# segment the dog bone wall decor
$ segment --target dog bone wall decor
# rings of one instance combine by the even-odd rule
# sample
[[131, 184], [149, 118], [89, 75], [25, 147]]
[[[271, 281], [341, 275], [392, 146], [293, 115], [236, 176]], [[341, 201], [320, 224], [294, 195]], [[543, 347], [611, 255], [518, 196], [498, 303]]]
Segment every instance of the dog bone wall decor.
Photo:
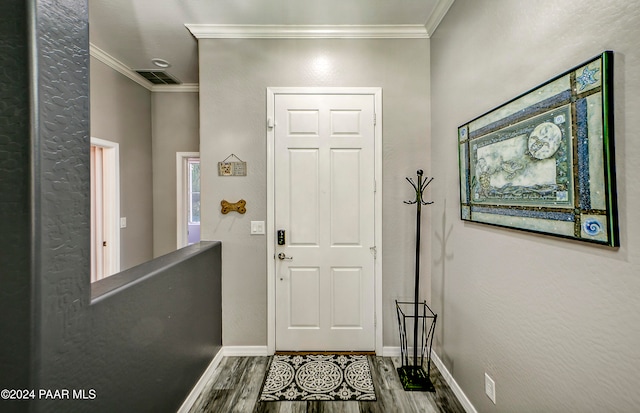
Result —
[[224, 200], [221, 201], [221, 210], [222, 214], [226, 214], [230, 212], [235, 211], [243, 215], [246, 211], [246, 201], [242, 199], [235, 203], [229, 203], [228, 201]]

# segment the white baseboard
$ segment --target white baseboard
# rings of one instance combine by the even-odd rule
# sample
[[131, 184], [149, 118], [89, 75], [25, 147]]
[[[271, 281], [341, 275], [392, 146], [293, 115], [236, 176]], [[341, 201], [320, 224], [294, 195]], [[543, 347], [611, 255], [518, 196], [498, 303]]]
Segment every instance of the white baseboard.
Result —
[[223, 357], [236, 356], [268, 356], [267, 346], [223, 346], [213, 359], [207, 368], [182, 404], [177, 413], [187, 413], [191, 408], [199, 396], [203, 391], [206, 385], [215, 372]]
[[401, 350], [399, 346], [394, 347], [388, 346], [384, 346], [382, 352], [382, 356], [385, 357], [400, 357], [401, 355]]
[[[456, 396], [467, 413], [477, 413], [477, 411], [466, 396], [451, 374], [433, 349], [431, 353], [432, 360], [448, 385]], [[399, 346], [397, 347], [387, 346], [389, 347], [383, 347], [382, 356], [385, 357], [401, 357], [401, 350]], [[412, 348], [407, 349], [410, 355], [412, 352]]]
[[222, 350], [223, 351], [223, 355], [228, 357], [233, 356], [268, 356], [269, 354], [266, 346], [224, 346]]
[[436, 353], [432, 350], [431, 354], [431, 358], [434, 363], [449, 386], [458, 399], [464, 409], [468, 413], [477, 413], [477, 411], [455, 380], [444, 364]]
[[[401, 348], [399, 347], [395, 347], [390, 346], [386, 347], [383, 347], [383, 357], [400, 357], [401, 355]], [[412, 356], [413, 352], [413, 346], [409, 346], [407, 349], [409, 355]]]
[[215, 372], [223, 357], [223, 348], [218, 351], [218, 352], [200, 378], [187, 397], [179, 409], [177, 413], [187, 413], [191, 408], [199, 396], [203, 391], [206, 385]]

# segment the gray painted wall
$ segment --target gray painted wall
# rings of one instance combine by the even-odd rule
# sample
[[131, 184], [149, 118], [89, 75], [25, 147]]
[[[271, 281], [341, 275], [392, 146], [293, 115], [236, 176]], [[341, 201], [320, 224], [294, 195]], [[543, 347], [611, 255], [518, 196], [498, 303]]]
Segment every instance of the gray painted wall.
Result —
[[199, 93], [173, 93], [153, 92], [151, 96], [152, 114], [153, 190], [153, 238], [154, 256], [157, 257], [175, 250], [177, 242], [176, 217], [176, 152], [199, 152]]
[[30, 132], [29, 113], [29, 77], [26, 3], [21, 0], [8, 0], [0, 3], [0, 66], [0, 94], [2, 103], [0, 107], [0, 226], [2, 234], [0, 238], [0, 312], [0, 329], [3, 337], [0, 341], [0, 389], [15, 388], [29, 388], [31, 365], [31, 334], [29, 320], [32, 313], [31, 303], [30, 254], [30, 240], [29, 177], [30, 173], [29, 156], [29, 136]]
[[127, 218], [127, 227], [120, 230], [121, 240], [121, 271], [152, 259], [153, 254], [152, 133], [152, 115], [151, 92], [98, 60], [91, 57], [90, 85], [91, 89], [91, 136], [119, 143], [120, 155], [120, 215]]
[[[405, 176], [414, 176], [417, 169], [422, 168], [428, 176], [431, 172], [428, 150], [430, 143], [429, 39], [388, 40], [352, 39], [246, 40], [200, 40], [200, 148], [202, 164], [202, 204], [208, 206], [202, 209], [202, 240], [223, 240], [225, 246], [223, 265], [223, 299], [224, 345], [267, 345], [267, 277], [266, 236], [250, 235], [250, 220], [270, 220], [266, 215], [266, 87], [308, 87], [331, 86], [354, 87], [383, 87], [383, 266], [384, 346], [398, 346], [394, 298], [412, 298], [415, 245], [415, 209], [403, 204], [403, 200], [412, 199], [411, 187], [405, 180]], [[217, 177], [217, 163], [233, 153], [248, 163], [247, 177]], [[241, 198], [247, 200], [247, 213], [222, 215], [219, 206], [222, 198], [234, 203]], [[423, 273], [423, 297], [429, 297], [429, 277], [427, 269]], [[428, 263], [430, 250], [425, 241], [423, 261]], [[428, 212], [425, 208], [423, 225], [428, 226]]]
[[[1, 274], [2, 307], [1, 374], [3, 388], [85, 390], [86, 397], [96, 396], [93, 400], [54, 400], [37, 398], [31, 401], [0, 400], [0, 411], [54, 412], [175, 411], [221, 346], [221, 245], [217, 243], [193, 246], [91, 285], [89, 277], [90, 211], [89, 188], [89, 51], [86, 1], [37, 0], [29, 2], [11, 0], [0, 7], [0, 33], [13, 35], [10, 43], [0, 42], [4, 69], [0, 75], [3, 87], [10, 79], [18, 83], [14, 87], [0, 88], [2, 102], [0, 123], [7, 126], [0, 135], [0, 166], [8, 175], [9, 193], [0, 192], [1, 233], [12, 232], [2, 237], [3, 270]], [[32, 63], [27, 60], [28, 52], [34, 57]], [[31, 91], [27, 96], [19, 90]]]
[[222, 346], [221, 291], [221, 243], [203, 243], [193, 245], [170, 253], [152, 261], [92, 284], [92, 304], [88, 310], [92, 327], [83, 333], [92, 335], [80, 353], [78, 345], [73, 360], [76, 365], [83, 366], [82, 371], [60, 372], [50, 379], [50, 383], [67, 383], [71, 388], [92, 386], [96, 391], [96, 403], [76, 403], [73, 409], [66, 411], [87, 411], [176, 412], [210, 362]]
[[[640, 172], [640, 142], [634, 132], [640, 128], [640, 72], [640, 25], [640, 3], [635, 1], [555, 0], [456, 0], [431, 40], [432, 129], [431, 164], [440, 183], [432, 188], [436, 203], [432, 209], [432, 299], [438, 316], [437, 352], [478, 412], [636, 412], [640, 403], [637, 385], [640, 381], [640, 221], [632, 215], [640, 201], [640, 191], [635, 181]], [[456, 127], [607, 49], [614, 50], [615, 137], [621, 248], [613, 249], [460, 221]], [[484, 372], [496, 380], [497, 402], [495, 406], [484, 394]]]

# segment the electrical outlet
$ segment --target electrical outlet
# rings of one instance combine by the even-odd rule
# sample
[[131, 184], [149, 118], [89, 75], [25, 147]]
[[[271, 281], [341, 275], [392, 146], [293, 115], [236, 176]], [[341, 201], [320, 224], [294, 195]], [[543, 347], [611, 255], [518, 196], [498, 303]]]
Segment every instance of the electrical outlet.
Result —
[[496, 404], [496, 393], [495, 382], [486, 372], [485, 375], [485, 391], [486, 395], [490, 398], [493, 403]]

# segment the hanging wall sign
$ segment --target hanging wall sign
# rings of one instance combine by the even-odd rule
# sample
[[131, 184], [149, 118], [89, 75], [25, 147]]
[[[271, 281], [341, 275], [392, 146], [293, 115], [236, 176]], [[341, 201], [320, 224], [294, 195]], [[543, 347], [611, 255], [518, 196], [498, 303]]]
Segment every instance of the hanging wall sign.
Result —
[[[221, 162], [218, 162], [218, 176], [247, 176], [247, 167], [246, 162], [243, 161], [234, 154], [233, 153], [230, 155]], [[229, 161], [234, 158], [238, 161]]]

